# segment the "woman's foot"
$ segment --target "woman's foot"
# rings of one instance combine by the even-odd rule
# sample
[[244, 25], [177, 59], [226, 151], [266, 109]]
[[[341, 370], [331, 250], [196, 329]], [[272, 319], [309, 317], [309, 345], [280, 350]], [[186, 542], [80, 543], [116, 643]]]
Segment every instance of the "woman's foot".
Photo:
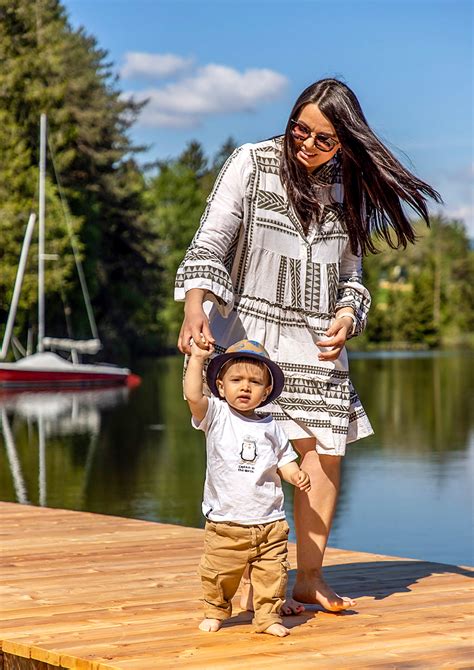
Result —
[[217, 632], [220, 628], [222, 623], [220, 620], [208, 618], [204, 618], [199, 625], [199, 629], [206, 632]]
[[349, 609], [355, 605], [357, 601], [345, 596], [341, 597], [321, 578], [313, 578], [309, 581], [296, 581], [293, 591], [293, 596], [295, 600], [310, 604], [320, 604], [326, 610], [330, 612], [337, 612]]
[[[251, 583], [249, 580], [241, 580], [241, 587], [240, 606], [242, 610], [246, 610], [252, 612], [254, 611], [253, 602], [253, 591]], [[281, 608], [280, 613], [286, 616], [291, 615], [298, 615], [305, 611], [304, 605], [295, 601], [293, 598], [287, 598]]]
[[279, 637], [284, 637], [290, 634], [290, 632], [286, 627], [281, 624], [277, 623], [273, 623], [275, 624], [272, 624], [266, 629], [263, 632], [267, 634], [273, 635]]

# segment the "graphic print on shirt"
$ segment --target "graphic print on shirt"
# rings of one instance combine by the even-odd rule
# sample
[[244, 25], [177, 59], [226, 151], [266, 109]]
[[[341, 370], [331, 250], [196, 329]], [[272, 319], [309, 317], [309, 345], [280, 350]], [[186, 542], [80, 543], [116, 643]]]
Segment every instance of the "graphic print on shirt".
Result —
[[254, 472], [255, 468], [255, 462], [257, 458], [257, 447], [256, 440], [251, 437], [245, 436], [242, 443], [241, 448], [240, 454], [241, 458], [241, 462], [238, 467], [238, 472]]

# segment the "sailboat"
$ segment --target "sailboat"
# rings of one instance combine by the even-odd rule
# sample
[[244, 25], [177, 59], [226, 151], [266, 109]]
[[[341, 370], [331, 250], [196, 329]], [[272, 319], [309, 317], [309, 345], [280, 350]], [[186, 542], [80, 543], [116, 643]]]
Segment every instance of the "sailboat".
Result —
[[[137, 385], [141, 380], [128, 369], [105, 363], [81, 363], [80, 358], [81, 354], [95, 355], [102, 348], [92, 311], [82, 268], [78, 254], [74, 251], [74, 255], [92, 332], [92, 339], [84, 340], [49, 337], [45, 336], [45, 302], [44, 261], [49, 257], [45, 252], [45, 191], [46, 169], [46, 115], [42, 113], [40, 121], [39, 203], [38, 244], [38, 336], [36, 353], [28, 355], [26, 351], [23, 357], [13, 362], [0, 362], [0, 392], [10, 389], [31, 388], [53, 388], [57, 387], [78, 388], [88, 386]], [[6, 358], [12, 337], [16, 312], [26, 265], [28, 251], [36, 221], [36, 215], [32, 213], [29, 219], [21, 252], [17, 274], [0, 356], [0, 361]], [[68, 359], [55, 352], [66, 352]]]

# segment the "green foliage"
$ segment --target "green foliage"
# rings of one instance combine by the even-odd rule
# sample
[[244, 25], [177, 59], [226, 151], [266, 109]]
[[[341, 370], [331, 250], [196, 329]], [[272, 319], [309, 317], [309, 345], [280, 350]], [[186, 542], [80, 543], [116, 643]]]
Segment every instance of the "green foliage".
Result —
[[403, 250], [394, 250], [385, 245], [379, 254], [367, 257], [364, 262], [365, 282], [371, 292], [373, 301], [367, 331], [359, 343], [365, 345], [372, 343], [405, 344], [416, 346], [434, 347], [464, 340], [468, 334], [474, 330], [473, 289], [474, 277], [473, 254], [464, 225], [456, 220], [449, 220], [441, 216], [433, 216], [430, 230], [421, 222], [415, 223], [418, 238], [416, 243]]
[[[159, 343], [158, 312], [160, 305], [158, 244], [143, 213], [143, 179], [133, 157], [138, 150], [130, 144], [127, 133], [141, 106], [122, 98], [104, 51], [82, 29], [75, 31], [69, 25], [64, 9], [58, 0], [0, 0], [0, 110], [0, 158], [1, 232], [5, 243], [1, 257], [0, 307], [4, 312], [9, 302], [24, 229], [36, 195], [40, 112], [47, 113], [50, 145], [54, 149], [55, 165], [66, 199], [70, 220], [80, 240], [86, 275], [102, 337], [108, 349], [137, 350], [144, 345], [156, 349]], [[89, 336], [78, 283], [66, 245], [67, 238], [58, 193], [58, 184], [51, 160], [48, 164], [47, 251], [59, 253], [60, 262], [48, 265], [46, 276], [48, 334], [60, 335], [65, 327], [63, 317], [48, 298], [60, 286], [64, 297], [74, 311], [75, 336]], [[27, 278], [22, 298], [23, 306], [35, 311], [34, 278]], [[26, 325], [19, 322], [20, 331]]]

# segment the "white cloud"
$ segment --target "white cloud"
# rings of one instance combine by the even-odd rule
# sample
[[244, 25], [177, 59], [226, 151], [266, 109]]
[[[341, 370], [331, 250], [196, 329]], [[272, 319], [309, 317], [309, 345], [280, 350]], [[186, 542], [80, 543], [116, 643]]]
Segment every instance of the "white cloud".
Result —
[[469, 238], [474, 239], [474, 204], [472, 203], [461, 204], [453, 207], [447, 206], [443, 212], [447, 217], [463, 221], [466, 227], [466, 230]]
[[[141, 120], [144, 125], [150, 127], [179, 128], [188, 129], [196, 127], [200, 124], [200, 118], [196, 116], [188, 115], [181, 113], [176, 114], [172, 113], [163, 112], [158, 109], [153, 109], [149, 104], [141, 113]], [[138, 96], [134, 95], [134, 98], [138, 100]]]
[[447, 172], [439, 177], [436, 184], [443, 198], [445, 205], [442, 210], [445, 215], [451, 218], [459, 219], [464, 221], [469, 237], [474, 238], [474, 163], [464, 166], [454, 171]]
[[211, 115], [255, 110], [259, 104], [271, 101], [279, 97], [287, 85], [286, 77], [269, 69], [249, 69], [242, 73], [230, 67], [216, 64], [209, 64], [198, 69], [193, 75], [159, 88], [150, 88], [134, 94], [134, 98], [150, 100], [141, 113], [141, 122], [146, 126], [183, 127], [191, 127], [199, 124], [205, 116]]
[[140, 52], [127, 52], [125, 55], [125, 62], [121, 69], [120, 73], [122, 77], [130, 79], [134, 78], [157, 79], [170, 77], [189, 69], [193, 63], [193, 59], [189, 58], [185, 58], [172, 54], [156, 54]]

